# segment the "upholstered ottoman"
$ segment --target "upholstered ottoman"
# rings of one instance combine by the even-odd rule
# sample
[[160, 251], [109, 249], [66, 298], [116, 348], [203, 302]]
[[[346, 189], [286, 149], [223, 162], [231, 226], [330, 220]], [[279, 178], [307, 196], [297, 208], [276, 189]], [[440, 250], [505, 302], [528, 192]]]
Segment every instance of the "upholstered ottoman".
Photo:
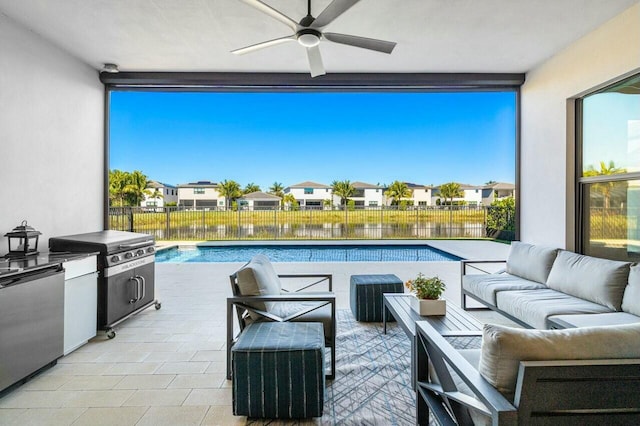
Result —
[[[404, 293], [403, 283], [395, 274], [374, 274], [372, 275], [352, 275], [350, 279], [350, 304], [352, 313], [357, 321], [370, 322], [379, 322], [383, 321], [383, 293]], [[394, 321], [393, 316], [387, 311], [387, 321]]]
[[295, 418], [320, 417], [323, 413], [325, 383], [324, 360], [324, 338], [323, 325], [319, 323], [267, 322], [257, 322], [246, 327], [231, 350], [232, 354], [232, 376], [233, 414], [257, 418]]

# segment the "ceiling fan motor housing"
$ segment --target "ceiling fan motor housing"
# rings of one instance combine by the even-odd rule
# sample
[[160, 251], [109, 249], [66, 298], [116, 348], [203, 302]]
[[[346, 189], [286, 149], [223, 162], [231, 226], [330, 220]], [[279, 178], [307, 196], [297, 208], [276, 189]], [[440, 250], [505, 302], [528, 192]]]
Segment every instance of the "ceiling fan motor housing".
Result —
[[297, 32], [296, 35], [298, 41], [302, 46], [307, 47], [312, 47], [317, 46], [320, 42], [322, 36], [321, 32], [314, 29], [309, 28], [305, 28]]

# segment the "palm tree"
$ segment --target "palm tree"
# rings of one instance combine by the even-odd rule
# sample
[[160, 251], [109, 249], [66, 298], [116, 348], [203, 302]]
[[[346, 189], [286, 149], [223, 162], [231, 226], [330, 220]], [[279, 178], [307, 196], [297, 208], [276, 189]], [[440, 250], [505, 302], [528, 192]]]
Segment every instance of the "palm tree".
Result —
[[276, 181], [276, 182], [273, 183], [269, 189], [269, 193], [277, 196], [282, 198], [284, 195], [284, 188], [283, 184]]
[[[603, 161], [600, 161], [600, 170], [596, 170], [593, 165], [589, 165], [583, 173], [584, 177], [605, 176], [622, 173], [626, 173], [626, 169], [622, 168], [616, 167], [613, 161], [610, 161], [608, 165]], [[604, 201], [604, 208], [610, 208], [610, 199], [612, 190], [614, 186], [614, 182], [603, 182], [601, 183], [595, 183], [593, 187], [599, 189], [602, 194]]]
[[157, 205], [157, 201], [162, 198], [163, 198], [162, 192], [157, 188], [155, 188], [148, 198], [155, 200], [156, 200], [156, 207]]
[[289, 208], [291, 209], [295, 209], [298, 205], [298, 203], [294, 195], [290, 193], [284, 195], [281, 201], [283, 206], [286, 204], [289, 204]]
[[218, 184], [218, 190], [219, 194], [225, 198], [225, 208], [228, 209], [231, 204], [231, 202], [242, 195], [240, 184], [232, 180], [225, 180]]
[[411, 197], [412, 193], [407, 184], [396, 180], [392, 183], [384, 193], [384, 195], [392, 200], [392, 205], [398, 205], [401, 199]]
[[269, 188], [269, 193], [273, 195], [275, 195], [281, 198], [280, 205], [281, 203], [281, 208], [284, 207], [285, 203], [284, 198], [284, 188], [283, 184], [276, 181]]
[[124, 189], [126, 194], [131, 197], [132, 204], [135, 206], [140, 206], [141, 202], [145, 199], [145, 196], [149, 196], [152, 192], [148, 189], [149, 182], [146, 175], [145, 175], [140, 171], [136, 170], [128, 175], [128, 182]]
[[445, 205], [447, 199], [450, 199], [450, 205], [454, 204], [453, 203], [453, 199], [462, 197], [464, 195], [461, 189], [459, 184], [454, 182], [450, 182], [440, 186], [440, 194], [445, 200]]
[[243, 193], [246, 194], [254, 192], [262, 191], [261, 190], [260, 186], [257, 185], [252, 182], [253, 183], [248, 183], [243, 190]]
[[347, 200], [355, 193], [355, 188], [348, 179], [343, 181], [332, 181], [332, 188], [333, 194], [341, 198], [341, 206], [345, 206]]
[[125, 190], [128, 180], [129, 172], [124, 172], [120, 170], [115, 169], [109, 171], [109, 194], [110, 204], [113, 206], [123, 206], [126, 194]]

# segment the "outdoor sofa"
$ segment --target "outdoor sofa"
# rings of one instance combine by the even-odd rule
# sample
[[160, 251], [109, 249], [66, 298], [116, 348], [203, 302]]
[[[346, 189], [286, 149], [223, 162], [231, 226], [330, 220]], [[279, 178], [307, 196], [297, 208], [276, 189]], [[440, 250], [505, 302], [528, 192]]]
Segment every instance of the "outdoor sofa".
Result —
[[527, 328], [541, 329], [630, 324], [640, 323], [640, 264], [602, 259], [578, 254], [569, 251], [517, 242], [513, 242], [504, 270], [494, 273], [480, 273], [484, 265], [497, 262], [493, 261], [462, 260], [461, 264], [462, 274], [462, 307], [468, 310], [467, 297], [477, 301]]
[[522, 329], [486, 324], [482, 332], [481, 350], [456, 350], [449, 338], [457, 336], [438, 333], [428, 322], [417, 322], [416, 351], [416, 418], [418, 424], [429, 424], [431, 415], [440, 424], [476, 425], [481, 424], [506, 425], [553, 424], [570, 425], [601, 424], [640, 424], [640, 265], [595, 258], [553, 248], [513, 242], [505, 270], [491, 273], [482, 270], [496, 261], [462, 261], [462, 307], [467, 309], [467, 297], [477, 301], [522, 325]]
[[481, 349], [455, 350], [447, 339], [426, 322], [417, 322], [416, 420], [419, 425], [431, 424], [430, 417], [437, 419], [436, 424], [447, 425], [621, 425], [640, 424], [640, 324], [544, 330], [519, 329], [487, 324], [483, 328]]

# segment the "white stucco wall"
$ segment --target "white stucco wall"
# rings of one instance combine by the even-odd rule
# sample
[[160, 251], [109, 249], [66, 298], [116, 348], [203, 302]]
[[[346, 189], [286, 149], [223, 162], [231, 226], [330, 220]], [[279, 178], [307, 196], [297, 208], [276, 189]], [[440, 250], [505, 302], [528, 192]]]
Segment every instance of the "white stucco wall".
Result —
[[48, 237], [73, 233], [103, 230], [103, 156], [104, 90], [96, 70], [84, 63], [0, 13], [0, 159], [0, 255], [7, 251], [6, 239], [1, 236], [25, 219], [43, 234], [40, 238], [40, 248], [47, 248]]
[[573, 137], [568, 135], [567, 120], [567, 100], [585, 93], [607, 82], [640, 69], [640, 2], [634, 6], [585, 36], [529, 73], [522, 88], [521, 179], [519, 196], [521, 200], [521, 241], [572, 248], [573, 233], [572, 206], [574, 194], [572, 174], [573, 160]]

